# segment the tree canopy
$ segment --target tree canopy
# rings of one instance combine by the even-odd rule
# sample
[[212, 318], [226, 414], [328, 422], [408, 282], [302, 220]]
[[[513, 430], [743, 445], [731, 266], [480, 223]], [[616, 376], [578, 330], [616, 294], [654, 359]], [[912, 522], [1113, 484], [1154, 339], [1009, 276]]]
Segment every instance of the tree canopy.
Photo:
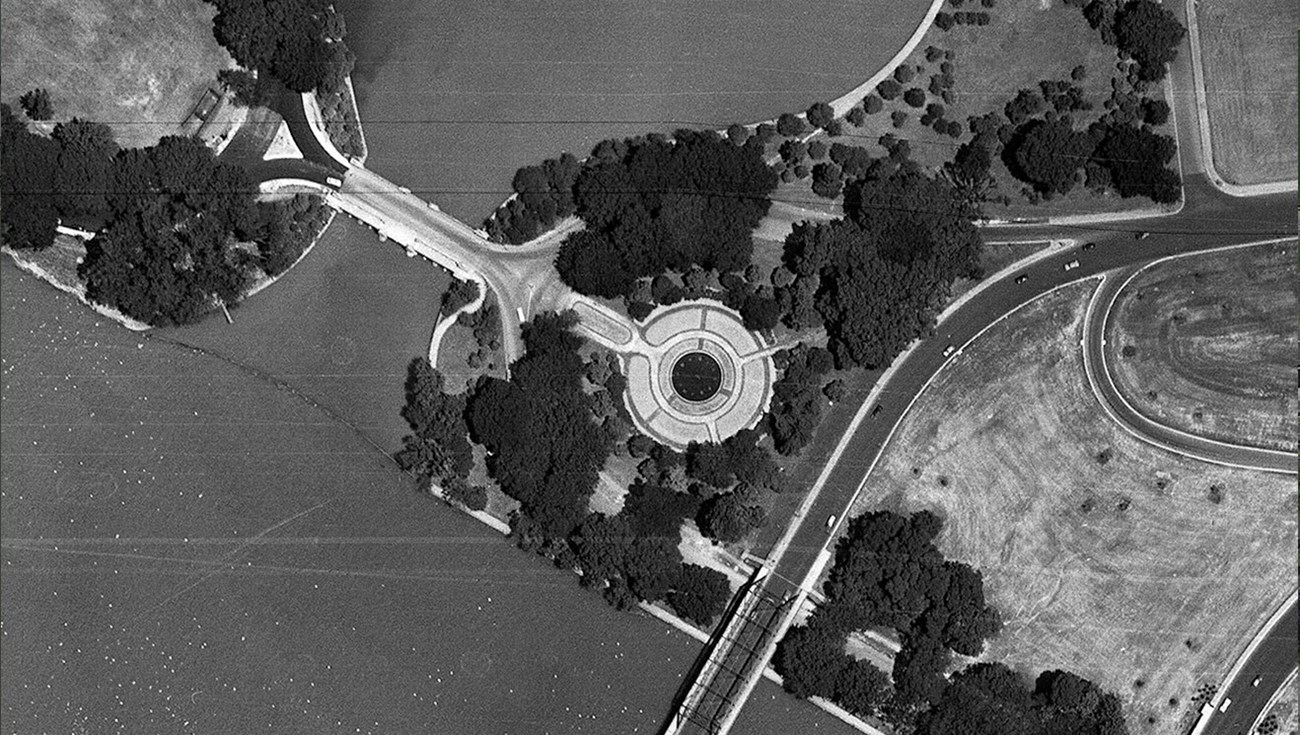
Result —
[[1179, 46], [1186, 34], [1186, 30], [1169, 9], [1151, 0], [1131, 0], [1115, 13], [1114, 25], [1116, 42], [1119, 49], [1133, 57], [1139, 64], [1138, 73], [1140, 79], [1150, 82], [1160, 81], [1167, 74], [1167, 66], [1176, 58]]
[[767, 196], [776, 183], [776, 176], [764, 163], [757, 145], [738, 147], [713, 132], [678, 131], [672, 140], [657, 135], [599, 144], [574, 185], [575, 212], [587, 223], [587, 229], [564, 240], [555, 263], [564, 282], [584, 294], [608, 296], [628, 293], [637, 279], [673, 270], [683, 273], [695, 266], [723, 271], [741, 270], [749, 264], [752, 251], [751, 233], [771, 205]]
[[240, 65], [272, 75], [294, 92], [331, 91], [338, 89], [345, 77], [351, 73], [355, 58], [344, 40], [346, 33], [342, 18], [335, 10], [331, 0], [206, 0], [218, 8], [213, 24], [214, 35]]
[[476, 441], [485, 445], [489, 452], [488, 469], [506, 494], [517, 499], [544, 539], [564, 538], [585, 517], [587, 501], [610, 449], [610, 441], [593, 418], [593, 400], [582, 388], [584, 364], [578, 352], [582, 339], [569, 331], [577, 318], [571, 313], [538, 315], [524, 330], [526, 354], [512, 365], [510, 382], [494, 378], [481, 378], [468, 405], [469, 426]]

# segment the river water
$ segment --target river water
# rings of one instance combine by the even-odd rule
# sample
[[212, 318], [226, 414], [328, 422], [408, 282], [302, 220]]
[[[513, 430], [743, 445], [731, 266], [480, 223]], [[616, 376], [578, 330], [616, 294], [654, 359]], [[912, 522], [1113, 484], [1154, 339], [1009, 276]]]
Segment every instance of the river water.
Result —
[[[239, 733], [654, 733], [700, 645], [647, 615], [617, 613], [561, 572], [515, 549], [488, 528], [416, 492], [379, 449], [397, 442], [402, 363], [427, 340], [429, 321], [379, 312], [398, 303], [428, 311], [438, 298], [427, 266], [405, 258], [361, 227], [340, 219], [300, 268], [235, 312], [234, 326], [219, 319], [145, 339], [101, 318], [4, 260], [0, 265], [0, 585], [0, 730], [6, 732]], [[745, 714], [746, 732], [843, 731], [838, 722], [764, 684]]]
[[[0, 576], [0, 731], [18, 733], [654, 733], [701, 645], [644, 613], [616, 613], [565, 574], [509, 546], [497, 533], [417, 493], [387, 457], [404, 430], [398, 414], [405, 363], [426, 349], [446, 275], [340, 217], [308, 258], [281, 281], [234, 311], [235, 325], [220, 319], [142, 337], [101, 318], [4, 260], [0, 265]], [[356, 79], [373, 168], [475, 224], [502, 198], [515, 167], [567, 149], [581, 153], [601, 137], [773, 116], [849, 90], [889, 57], [920, 18], [919, 2], [832, 3], [816, 9], [790, 0], [737, 3], [452, 2], [342, 1], [358, 63]], [[761, 682], [734, 730], [742, 733], [849, 732], [841, 723]]]
[[760, 121], [840, 96], [868, 79], [902, 47], [930, 6], [925, 0], [859, 0], [809, 3], [802, 0], [404, 0], [338, 0], [348, 27], [348, 42], [359, 58], [353, 76], [370, 147], [369, 168], [437, 202], [444, 210], [477, 227], [508, 194], [515, 170], [568, 150], [581, 158], [601, 139], [688, 127], [724, 128], [731, 123]]

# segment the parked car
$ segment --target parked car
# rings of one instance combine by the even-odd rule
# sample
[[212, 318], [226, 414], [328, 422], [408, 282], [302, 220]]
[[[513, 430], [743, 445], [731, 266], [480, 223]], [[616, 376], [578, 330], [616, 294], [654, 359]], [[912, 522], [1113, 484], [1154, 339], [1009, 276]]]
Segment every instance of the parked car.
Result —
[[953, 354], [956, 350], [955, 345], [949, 343], [943, 352], [943, 357], [947, 358]]
[[1228, 709], [1232, 702], [1231, 698], [1225, 698], [1219, 708], [1219, 712], [1223, 712]]
[[1017, 285], [1022, 284], [1026, 282], [1028, 278], [1027, 274], [1021, 274], [1015, 278], [1015, 282]]
[[1141, 240], [1145, 239], [1150, 236], [1150, 233], [1146, 231], [1140, 231], [1135, 234], [1135, 239]]
[[1258, 687], [1261, 680], [1261, 676], [1255, 676], [1251, 683], [1251, 687]]
[[1079, 267], [1081, 263], [1077, 260], [1075, 260], [1065, 264], [1064, 269], [1067, 272]]
[[1095, 242], [1088, 242], [1083, 244], [1081, 250], [1085, 251], [1089, 251], [1095, 248], [1096, 244]]
[[342, 186], [342, 180], [336, 177], [327, 177], [327, 185], [338, 188]]
[[829, 529], [831, 529], [834, 527], [837, 517], [837, 516], [833, 514], [829, 516], [825, 526]]

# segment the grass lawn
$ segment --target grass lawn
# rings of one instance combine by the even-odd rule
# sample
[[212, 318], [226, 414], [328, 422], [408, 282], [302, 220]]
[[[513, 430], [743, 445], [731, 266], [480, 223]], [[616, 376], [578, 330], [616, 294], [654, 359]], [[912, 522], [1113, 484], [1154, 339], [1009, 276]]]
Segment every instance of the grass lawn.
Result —
[[[1115, 48], [1104, 45], [1096, 31], [1089, 27], [1078, 8], [1067, 6], [1060, 0], [1023, 0], [1015, 3], [1004, 0], [990, 10], [991, 20], [987, 26], [959, 25], [946, 32], [934, 25], [905, 64], [923, 67], [914, 80], [903, 86], [926, 89], [931, 75], [939, 74], [941, 61], [926, 62], [925, 51], [930, 46], [953, 52], [954, 101], [946, 105], [945, 118], [963, 123], [962, 135], [956, 139], [919, 125], [922, 109], [911, 108], [900, 98], [886, 103], [882, 111], [867, 117], [862, 127], [846, 126], [847, 135], [829, 140], [867, 146], [876, 155], [886, 154], [875, 142], [886, 132], [910, 141], [912, 158], [926, 167], [936, 167], [951, 159], [961, 143], [971, 138], [965, 121], [970, 116], [1001, 109], [1021, 89], [1037, 90], [1040, 79], [1069, 80], [1072, 68], [1084, 64], [1088, 74], [1078, 84], [1095, 107], [1091, 112], [1075, 113], [1076, 127], [1083, 127], [1106, 111], [1101, 105], [1110, 94], [1112, 77], [1117, 77]], [[1116, 194], [1097, 195], [1081, 188], [1038, 205], [1030, 204], [1019, 194], [1023, 184], [1014, 179], [999, 158], [994, 161], [993, 172], [1001, 193], [1011, 197], [1010, 206], [986, 205], [986, 215], [996, 218], [1028, 218], [1090, 214], [1150, 207], [1153, 203], [1143, 198], [1124, 200]], [[902, 128], [894, 128], [889, 115], [898, 109], [909, 113]], [[941, 101], [927, 93], [927, 103]]]
[[1300, 20], [1300, 6], [1286, 0], [1201, 0], [1197, 9], [1215, 165], [1224, 179], [1241, 185], [1295, 179], [1297, 163], [1297, 75], [1295, 30]]
[[1181, 430], [1218, 439], [1280, 449], [1296, 449], [1296, 416], [1300, 407], [1295, 388], [1295, 365], [1298, 343], [1296, 314], [1298, 290], [1294, 271], [1297, 252], [1295, 242], [1177, 258], [1142, 271], [1120, 294], [1108, 334], [1108, 358], [1121, 391], [1142, 413]]
[[56, 119], [63, 120], [76, 116], [110, 124], [122, 146], [146, 146], [175, 131], [193, 109], [207, 84], [214, 83], [216, 71], [234, 64], [228, 53], [216, 43], [212, 33], [213, 7], [198, 0], [5, 0], [0, 27], [0, 61], [5, 73], [0, 79], [0, 99], [15, 106], [18, 96], [37, 86], [50, 90]]
[[[1260, 624], [1294, 588], [1297, 497], [1294, 479], [1215, 466], [1178, 457], [1141, 443], [1105, 418], [1087, 385], [1078, 347], [1086, 302], [1095, 280], [1062, 289], [1035, 301], [988, 332], [946, 368], [910, 411], [871, 477], [870, 488], [853, 512], [882, 507], [910, 511], [931, 508], [946, 518], [939, 546], [948, 557], [967, 562], [983, 572], [990, 597], [1007, 624], [985, 653], [1026, 673], [1065, 667], [1097, 682], [1122, 697], [1131, 733], [1183, 733], [1192, 709], [1188, 701], [1199, 683], [1219, 681]], [[1211, 483], [1228, 489], [1222, 504], [1214, 504], [1206, 496]], [[1103, 465], [1095, 456], [1108, 448], [1112, 457]]]

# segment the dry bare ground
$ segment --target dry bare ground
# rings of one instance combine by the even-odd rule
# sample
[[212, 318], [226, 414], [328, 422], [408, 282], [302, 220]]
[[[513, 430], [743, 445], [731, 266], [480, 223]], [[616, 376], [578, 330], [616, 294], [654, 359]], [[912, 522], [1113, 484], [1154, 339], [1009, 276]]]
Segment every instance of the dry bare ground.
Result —
[[[995, 326], [944, 370], [913, 407], [877, 466], [854, 514], [877, 506], [910, 511], [929, 507], [947, 520], [939, 543], [944, 553], [983, 571], [991, 600], [1001, 610], [1007, 625], [984, 654], [1027, 673], [1056, 668], [1070, 669], [1119, 693], [1133, 733], [1177, 733], [1189, 720], [1189, 699], [1200, 683], [1220, 681], [1258, 626], [1295, 587], [1297, 493], [1293, 479], [1220, 467], [1178, 457], [1137, 441], [1105, 417], [1088, 387], [1079, 346], [1084, 309], [1097, 281], [1087, 281], [1047, 294]], [[1208, 497], [1211, 484], [1225, 490], [1220, 504]]]
[[1297, 163], [1297, 66], [1295, 29], [1300, 21], [1300, 6], [1290, 0], [1201, 0], [1197, 7], [1214, 157], [1217, 171], [1230, 182], [1243, 185], [1295, 179]]
[[1297, 445], [1296, 356], [1300, 338], [1295, 317], [1300, 286], [1295, 277], [1296, 244], [1288, 243], [1177, 258], [1142, 271], [1120, 294], [1107, 333], [1108, 361], [1122, 393], [1140, 412], [1165, 424], [1195, 434], [1232, 442], [1293, 451]]
[[0, 99], [15, 106], [20, 95], [37, 86], [49, 89], [57, 120], [79, 117], [110, 124], [123, 147], [150, 146], [164, 135], [173, 134], [190, 113], [207, 85], [214, 82], [217, 70], [234, 65], [230, 56], [215, 40], [212, 33], [213, 6], [198, 0], [5, 0], [0, 7], [0, 65], [5, 70], [0, 80]]

